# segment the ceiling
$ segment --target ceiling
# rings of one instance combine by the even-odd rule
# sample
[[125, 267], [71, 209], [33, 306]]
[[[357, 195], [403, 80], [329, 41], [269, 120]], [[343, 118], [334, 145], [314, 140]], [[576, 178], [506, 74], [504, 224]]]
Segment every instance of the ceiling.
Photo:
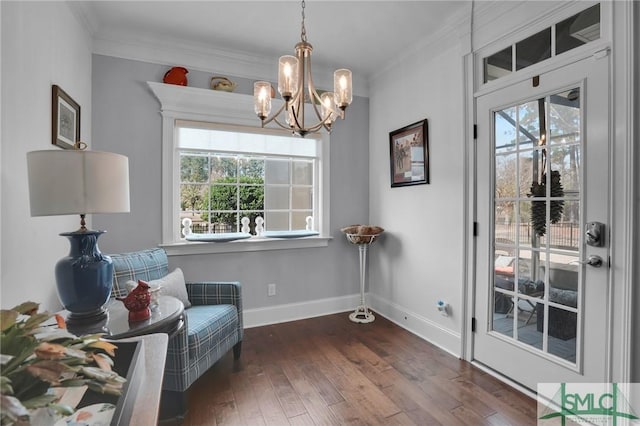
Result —
[[[251, 55], [277, 57], [284, 54], [293, 54], [295, 44], [300, 40], [301, 4], [297, 1], [88, 1], [70, 2], [81, 15], [96, 39], [148, 41], [195, 46], [194, 49], [209, 47], [222, 48]], [[349, 1], [308, 0], [305, 7], [307, 38], [314, 48], [313, 63], [330, 68], [349, 68], [356, 74], [368, 77], [388, 64], [390, 59], [412, 46], [428, 40], [449, 26], [457, 24], [469, 14], [469, 2], [460, 0], [438, 1]]]

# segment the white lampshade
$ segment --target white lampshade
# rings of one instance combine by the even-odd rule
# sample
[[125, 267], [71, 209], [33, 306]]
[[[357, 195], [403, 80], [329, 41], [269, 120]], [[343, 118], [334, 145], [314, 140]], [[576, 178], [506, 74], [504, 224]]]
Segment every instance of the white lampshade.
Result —
[[129, 175], [128, 158], [122, 155], [106, 152], [79, 150], [45, 150], [29, 152], [27, 156], [30, 206], [31, 216], [129, 212]]

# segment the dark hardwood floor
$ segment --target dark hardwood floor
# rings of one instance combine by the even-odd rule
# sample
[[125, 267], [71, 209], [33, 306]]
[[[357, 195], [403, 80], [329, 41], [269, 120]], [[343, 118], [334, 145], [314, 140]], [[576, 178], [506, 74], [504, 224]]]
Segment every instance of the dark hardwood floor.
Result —
[[183, 425], [433, 425], [536, 425], [536, 401], [467, 363], [454, 357], [379, 316], [371, 324], [356, 324], [349, 321], [347, 312], [323, 317], [249, 329], [245, 330], [241, 360], [234, 362], [231, 352], [191, 386], [188, 396], [189, 409]]

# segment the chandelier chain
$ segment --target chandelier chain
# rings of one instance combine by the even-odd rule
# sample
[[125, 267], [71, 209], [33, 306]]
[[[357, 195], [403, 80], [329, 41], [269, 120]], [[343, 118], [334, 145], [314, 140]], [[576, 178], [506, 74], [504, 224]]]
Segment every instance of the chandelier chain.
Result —
[[302, 19], [301, 26], [301, 39], [303, 42], [307, 42], [306, 28], [305, 25], [305, 12], [304, 10], [306, 6], [305, 0], [302, 0], [301, 4], [302, 8], [301, 15]]

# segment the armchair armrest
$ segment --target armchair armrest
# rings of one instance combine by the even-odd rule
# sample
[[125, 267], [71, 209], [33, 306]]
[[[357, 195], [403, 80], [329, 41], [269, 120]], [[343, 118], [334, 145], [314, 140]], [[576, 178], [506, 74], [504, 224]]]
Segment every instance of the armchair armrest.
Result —
[[197, 283], [189, 282], [186, 285], [189, 300], [193, 306], [202, 305], [225, 304], [230, 304], [235, 305], [238, 311], [239, 327], [239, 335], [242, 339], [243, 333], [243, 319], [241, 285], [239, 282], [201, 282]]
[[237, 306], [241, 306], [241, 286], [239, 282], [201, 282], [197, 283], [189, 282], [186, 285], [189, 301], [194, 305], [227, 304], [232, 304]]

